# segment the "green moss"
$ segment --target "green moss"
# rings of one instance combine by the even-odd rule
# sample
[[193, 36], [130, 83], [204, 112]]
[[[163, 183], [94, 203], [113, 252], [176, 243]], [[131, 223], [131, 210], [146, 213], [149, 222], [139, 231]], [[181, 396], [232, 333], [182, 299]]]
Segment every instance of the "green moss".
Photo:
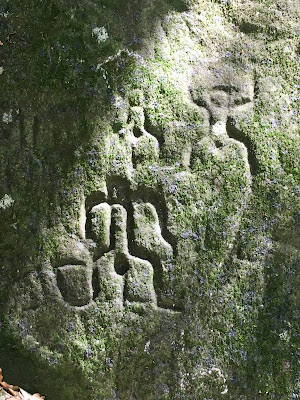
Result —
[[[223, 2], [201, 0], [191, 2], [191, 8], [182, 13], [182, 2], [130, 2], [120, 10], [113, 1], [73, 5], [52, 1], [37, 8], [15, 3], [4, 29], [16, 32], [15, 45], [4, 39], [3, 111], [13, 109], [13, 122], [2, 126], [0, 153], [2, 186], [0, 200], [7, 192], [15, 201], [11, 208], [0, 211], [5, 220], [1, 230], [0, 250], [5, 259], [0, 269], [1, 309], [0, 365], [7, 369], [6, 381], [15, 380], [28, 391], [46, 393], [51, 398], [70, 399], [82, 394], [89, 399], [114, 398], [116, 391], [120, 398], [153, 399], [222, 398], [291, 398], [296, 391], [297, 360], [297, 264], [299, 260], [299, 189], [299, 138], [297, 125], [299, 60], [294, 3], [249, 1]], [[88, 309], [75, 310], [65, 304], [49, 283], [55, 282], [55, 271], [48, 263], [58, 258], [61, 244], [72, 238], [80, 243], [78, 218], [85, 197], [102, 188], [111, 175], [129, 181], [135, 196], [143, 198], [145, 193], [157, 208], [162, 235], [173, 247], [174, 259], [165, 265], [169, 292], [183, 307], [176, 312], [143, 304], [119, 307], [111, 300], [96, 299]], [[211, 134], [210, 115], [204, 100], [217, 78], [221, 86], [229, 77], [240, 84], [252, 78], [254, 86], [253, 110], [241, 104], [234, 121], [249, 146], [247, 161], [244, 145], [224, 136], [218, 139]], [[39, 280], [47, 270], [54, 280], [43, 278], [43, 299], [37, 310], [23, 309], [32, 291], [23, 289], [34, 269]], [[108, 41], [97, 43], [92, 34], [92, 28], [104, 26], [108, 33]], [[257, 168], [251, 178], [248, 171], [249, 149], [255, 156]], [[15, 363], [17, 358], [22, 367], [14, 373]], [[142, 222], [153, 222], [148, 214]], [[220, 394], [228, 386], [228, 393]]]

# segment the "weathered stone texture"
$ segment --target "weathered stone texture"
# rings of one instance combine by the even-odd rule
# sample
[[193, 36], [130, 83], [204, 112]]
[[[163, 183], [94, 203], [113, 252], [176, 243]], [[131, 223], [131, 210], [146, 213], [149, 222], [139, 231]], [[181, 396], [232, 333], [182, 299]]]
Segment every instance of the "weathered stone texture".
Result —
[[47, 2], [7, 0], [0, 7], [0, 219], [0, 364], [7, 380], [20, 385], [30, 392], [46, 393], [48, 399], [67, 400], [77, 398], [104, 400], [297, 399], [300, 395], [298, 366], [299, 338], [300, 189], [299, 185], [300, 21], [298, 1], [217, 0], [67, 1], [52, 0]]

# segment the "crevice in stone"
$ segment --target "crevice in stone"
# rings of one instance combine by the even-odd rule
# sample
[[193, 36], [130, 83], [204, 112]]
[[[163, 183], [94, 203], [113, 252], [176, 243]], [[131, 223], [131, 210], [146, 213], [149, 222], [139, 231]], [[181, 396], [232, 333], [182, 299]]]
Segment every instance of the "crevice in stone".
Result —
[[94, 300], [99, 296], [100, 290], [99, 277], [99, 273], [98, 268], [94, 268], [92, 276], [92, 280], [93, 294], [93, 300]]
[[251, 174], [254, 176], [258, 174], [259, 170], [259, 164], [255, 153], [253, 144], [249, 138], [240, 130], [235, 126], [233, 118], [229, 117], [227, 121], [226, 128], [228, 134], [231, 138], [236, 140], [244, 144], [247, 149], [248, 156], [248, 160]]
[[36, 151], [37, 149], [38, 143], [38, 139], [40, 128], [40, 122], [37, 116], [35, 116], [34, 119], [32, 129], [32, 134], [33, 134], [32, 138], [33, 142], [32, 141], [33, 150]]
[[165, 142], [164, 135], [164, 133], [159, 128], [154, 126], [151, 122], [149, 117], [147, 114], [147, 112], [145, 112], [145, 120], [144, 124], [145, 130], [156, 138], [159, 144], [161, 150]]
[[231, 94], [235, 92], [238, 92], [237, 88], [233, 87], [235, 86], [227, 85], [220, 85], [222, 84], [215, 86], [212, 88], [215, 90], [223, 91], [228, 94]]

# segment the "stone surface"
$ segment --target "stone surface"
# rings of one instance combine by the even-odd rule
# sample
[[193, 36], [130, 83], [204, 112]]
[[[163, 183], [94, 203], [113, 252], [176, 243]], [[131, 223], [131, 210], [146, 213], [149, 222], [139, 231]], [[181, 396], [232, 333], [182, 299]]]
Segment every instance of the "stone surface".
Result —
[[66, 400], [80, 397], [92, 400], [292, 399], [300, 397], [298, 365], [299, 351], [299, 332], [300, 196], [299, 177], [300, 19], [298, 1], [213, 0], [168, 0], [64, 2], [56, 0], [41, 3], [12, 0], [0, 6], [1, 41], [0, 164], [0, 364], [8, 381], [17, 383], [30, 392], [45, 393], [48, 399]]

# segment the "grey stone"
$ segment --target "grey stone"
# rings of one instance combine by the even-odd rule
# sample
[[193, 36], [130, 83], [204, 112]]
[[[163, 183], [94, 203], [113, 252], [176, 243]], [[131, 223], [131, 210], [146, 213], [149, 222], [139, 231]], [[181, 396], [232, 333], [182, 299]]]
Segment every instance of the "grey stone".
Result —
[[177, 0], [112, 2], [48, 2], [30, 7], [26, 3], [12, 0], [8, 6], [0, 6], [2, 33], [0, 125], [0, 326], [0, 366], [8, 380], [32, 392], [46, 394], [48, 399], [67, 400], [76, 398], [137, 400], [295, 398], [299, 395], [298, 365], [299, 253], [299, 46], [297, 35], [300, 18], [297, 0], [275, 2], [243, 1]]

